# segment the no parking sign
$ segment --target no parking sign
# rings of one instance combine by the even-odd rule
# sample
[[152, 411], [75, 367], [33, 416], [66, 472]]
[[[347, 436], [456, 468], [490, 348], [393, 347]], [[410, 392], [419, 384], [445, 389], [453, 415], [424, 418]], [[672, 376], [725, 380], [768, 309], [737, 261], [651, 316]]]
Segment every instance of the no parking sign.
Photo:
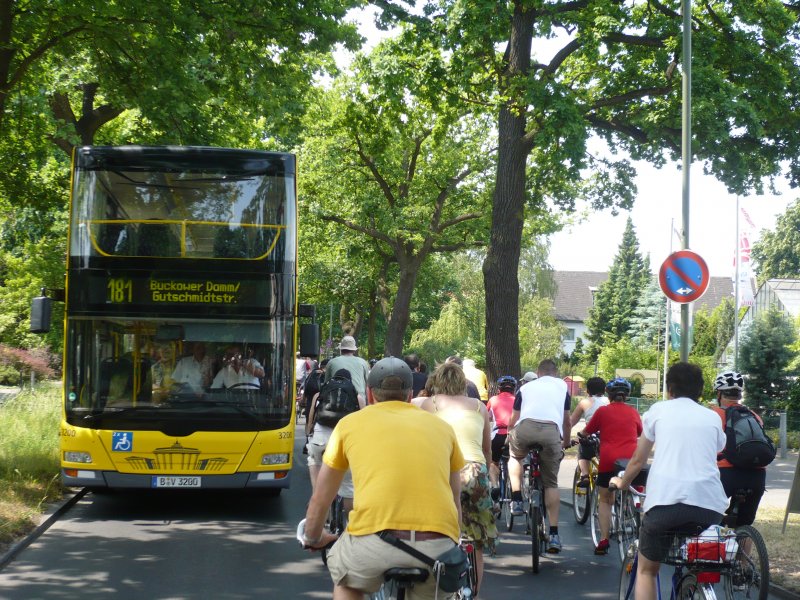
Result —
[[664, 294], [672, 301], [678, 303], [690, 303], [700, 298], [707, 290], [710, 278], [707, 265], [703, 258], [691, 250], [681, 250], [670, 254], [662, 264], [659, 273], [659, 283]]

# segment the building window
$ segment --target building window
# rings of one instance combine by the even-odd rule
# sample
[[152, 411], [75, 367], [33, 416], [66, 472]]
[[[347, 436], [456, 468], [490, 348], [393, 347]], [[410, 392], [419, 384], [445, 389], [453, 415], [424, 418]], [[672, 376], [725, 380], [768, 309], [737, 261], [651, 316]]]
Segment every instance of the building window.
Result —
[[567, 328], [565, 334], [564, 332], [563, 340], [566, 341], [574, 341], [575, 339], [575, 329], [573, 328]]

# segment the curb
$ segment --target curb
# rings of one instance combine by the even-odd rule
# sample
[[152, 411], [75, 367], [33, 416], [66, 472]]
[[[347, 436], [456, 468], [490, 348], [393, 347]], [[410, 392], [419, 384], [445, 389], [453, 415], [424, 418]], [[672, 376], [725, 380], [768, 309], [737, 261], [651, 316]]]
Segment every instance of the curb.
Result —
[[65, 513], [87, 493], [88, 488], [83, 488], [58, 504], [53, 512], [43, 521], [29, 534], [21, 540], [12, 545], [7, 552], [0, 556], [0, 572], [21, 553], [26, 548], [32, 543], [48, 529]]
[[[800, 594], [794, 592], [776, 584], [770, 583], [769, 586], [769, 593], [784, 600], [800, 600]], [[565, 505], [572, 507], [573, 505], [570, 495], [567, 499], [561, 498], [560, 502]], [[2, 563], [0, 563], [0, 570], [2, 567]]]

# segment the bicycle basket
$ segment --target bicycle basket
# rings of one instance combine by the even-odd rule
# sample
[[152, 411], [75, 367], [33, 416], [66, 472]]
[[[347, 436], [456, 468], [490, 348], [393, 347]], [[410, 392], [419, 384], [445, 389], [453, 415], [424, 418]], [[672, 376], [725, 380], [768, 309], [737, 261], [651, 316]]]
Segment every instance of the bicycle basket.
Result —
[[689, 565], [694, 564], [720, 564], [730, 562], [735, 558], [738, 547], [734, 530], [722, 527], [718, 525], [712, 525], [698, 535], [674, 534], [672, 544], [665, 562], [672, 565], [683, 564]]

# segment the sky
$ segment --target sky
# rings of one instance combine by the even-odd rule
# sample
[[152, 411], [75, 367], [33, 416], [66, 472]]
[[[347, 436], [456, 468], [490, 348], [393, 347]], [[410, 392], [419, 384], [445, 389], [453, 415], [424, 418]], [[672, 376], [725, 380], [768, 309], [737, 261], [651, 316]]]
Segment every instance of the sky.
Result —
[[[660, 170], [646, 163], [637, 163], [637, 198], [631, 212], [621, 211], [615, 218], [609, 210], [591, 213], [586, 219], [551, 236], [550, 264], [557, 270], [608, 271], [617, 252], [628, 216], [632, 218], [642, 256], [650, 256], [651, 268], [655, 274], [670, 252], [680, 250], [681, 242], [677, 235], [670, 236], [672, 223], [678, 232], [682, 226], [682, 176], [677, 164], [667, 164]], [[728, 193], [723, 184], [714, 178], [703, 174], [701, 164], [695, 163], [690, 171], [689, 229], [689, 248], [699, 254], [706, 262], [712, 276], [732, 276], [734, 255], [736, 246], [736, 196]], [[777, 219], [800, 194], [785, 185], [780, 186], [781, 195], [740, 196], [739, 205], [748, 213], [756, 229], [750, 239], [751, 246], [764, 229], [773, 230]], [[742, 218], [740, 228], [744, 229], [748, 227]]]
[[[636, 163], [638, 196], [631, 211], [620, 211], [616, 217], [609, 210], [591, 213], [585, 218], [578, 220], [585, 211], [579, 207], [574, 217], [577, 222], [550, 237], [551, 249], [548, 261], [555, 270], [590, 271], [608, 271], [618, 250], [628, 216], [632, 217], [642, 256], [649, 255], [652, 270], [655, 274], [670, 252], [681, 249], [681, 239], [671, 235], [672, 223], [678, 232], [682, 226], [682, 176], [678, 163], [669, 163], [659, 170], [648, 163]], [[690, 219], [689, 248], [705, 259], [711, 276], [733, 276], [733, 262], [736, 245], [736, 196], [728, 193], [723, 184], [714, 178], [703, 174], [702, 164], [696, 163], [691, 166], [689, 213]], [[800, 197], [800, 190], [790, 190], [786, 183], [779, 180], [776, 184], [780, 195], [740, 196], [739, 205], [748, 213], [755, 227], [749, 240], [751, 244], [758, 239], [762, 230], [773, 230], [777, 219], [793, 201]], [[358, 22], [359, 31], [366, 39], [365, 50], [374, 47], [382, 37], [393, 34], [377, 31], [371, 16], [377, 8], [370, 7], [350, 14]], [[534, 59], [545, 62], [565, 43], [557, 36], [544, 42], [540, 40], [534, 51]], [[337, 63], [344, 68], [351, 60], [348, 52], [338, 52]], [[742, 219], [740, 227], [748, 227]]]

